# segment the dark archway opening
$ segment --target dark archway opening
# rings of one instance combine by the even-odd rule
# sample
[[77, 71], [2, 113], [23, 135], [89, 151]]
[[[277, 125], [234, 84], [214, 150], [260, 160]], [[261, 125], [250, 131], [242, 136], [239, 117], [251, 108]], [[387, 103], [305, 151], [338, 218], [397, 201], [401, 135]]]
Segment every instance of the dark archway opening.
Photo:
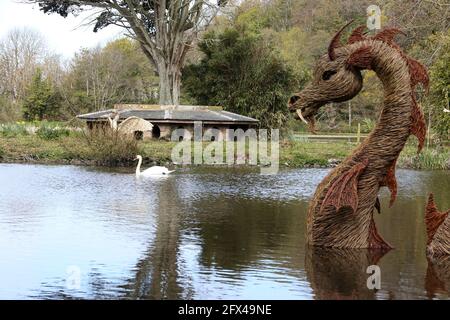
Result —
[[152, 131], [152, 138], [157, 139], [159, 139], [161, 135], [161, 131], [159, 127], [160, 126], [154, 125]]

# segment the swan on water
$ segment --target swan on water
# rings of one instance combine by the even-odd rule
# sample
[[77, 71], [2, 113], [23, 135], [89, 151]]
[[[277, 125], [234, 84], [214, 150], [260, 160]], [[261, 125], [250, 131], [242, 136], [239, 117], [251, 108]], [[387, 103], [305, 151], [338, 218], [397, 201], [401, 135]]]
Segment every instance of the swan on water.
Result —
[[154, 166], [142, 171], [141, 170], [142, 160], [143, 162], [142, 156], [138, 155], [137, 154], [136, 159], [137, 161], [138, 159], [138, 164], [136, 168], [136, 176], [138, 177], [143, 176], [141, 177], [155, 176], [159, 176], [168, 175], [175, 171], [170, 171], [168, 168], [159, 166]]

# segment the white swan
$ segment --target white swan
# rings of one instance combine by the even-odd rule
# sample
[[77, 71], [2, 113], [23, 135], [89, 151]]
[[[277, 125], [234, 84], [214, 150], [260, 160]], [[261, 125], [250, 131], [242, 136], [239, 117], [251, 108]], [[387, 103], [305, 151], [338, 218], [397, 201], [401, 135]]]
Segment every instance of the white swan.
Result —
[[143, 176], [141, 177], [158, 176], [163, 176], [168, 175], [173, 172], [175, 170], [171, 171], [167, 169], [169, 168], [158, 166], [154, 166], [147, 169], [141, 172], [140, 167], [141, 169], [142, 159], [143, 161], [142, 156], [138, 155], [137, 155], [135, 160], [139, 160], [136, 169], [136, 176], [138, 177]]

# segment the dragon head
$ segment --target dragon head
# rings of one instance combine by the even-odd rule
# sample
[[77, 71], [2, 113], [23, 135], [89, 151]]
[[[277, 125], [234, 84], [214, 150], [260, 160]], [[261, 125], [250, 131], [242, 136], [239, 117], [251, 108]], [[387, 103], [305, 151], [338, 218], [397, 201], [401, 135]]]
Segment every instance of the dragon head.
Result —
[[[314, 127], [314, 117], [321, 106], [331, 102], [343, 102], [351, 99], [359, 93], [362, 88], [363, 80], [360, 72], [360, 68], [353, 66], [351, 62], [351, 50], [340, 50], [340, 39], [342, 32], [352, 21], [337, 32], [330, 42], [327, 54], [321, 56], [316, 65], [313, 75], [312, 81], [301, 91], [291, 96], [288, 102], [290, 112], [296, 113], [296, 117], [311, 125], [312, 131]], [[352, 35], [355, 38], [357, 33], [362, 35], [362, 27], [355, 29]]]

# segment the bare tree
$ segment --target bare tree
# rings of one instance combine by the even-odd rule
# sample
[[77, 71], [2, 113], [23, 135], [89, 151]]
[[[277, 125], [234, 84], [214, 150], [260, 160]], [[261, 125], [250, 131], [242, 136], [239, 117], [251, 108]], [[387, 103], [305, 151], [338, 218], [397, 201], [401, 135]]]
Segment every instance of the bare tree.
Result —
[[0, 73], [2, 76], [0, 79], [0, 93], [11, 97], [15, 102], [23, 97], [27, 86], [34, 74], [36, 66], [44, 60], [47, 51], [45, 42], [41, 34], [34, 30], [26, 28], [21, 29], [12, 29], [0, 42]]
[[[70, 114], [76, 114], [101, 110], [109, 108], [118, 103], [147, 103], [155, 98], [154, 93], [157, 87], [158, 80], [136, 41], [123, 38], [108, 43], [106, 46], [80, 50], [65, 68], [61, 67], [61, 80], [54, 83], [58, 88], [66, 106], [70, 110]], [[50, 72], [48, 79], [53, 79]]]
[[96, 9], [91, 22], [94, 26], [94, 32], [109, 25], [114, 25], [124, 28], [129, 36], [139, 41], [141, 48], [153, 65], [159, 76], [159, 98], [160, 104], [178, 104], [179, 100], [181, 80], [181, 72], [185, 61], [186, 55], [198, 33], [207, 27], [227, 0], [102, 0], [98, 1], [74, 0], [23, 0], [28, 3], [38, 3], [41, 10], [47, 13], [57, 13], [66, 18], [70, 13], [74, 13], [88, 9]]

